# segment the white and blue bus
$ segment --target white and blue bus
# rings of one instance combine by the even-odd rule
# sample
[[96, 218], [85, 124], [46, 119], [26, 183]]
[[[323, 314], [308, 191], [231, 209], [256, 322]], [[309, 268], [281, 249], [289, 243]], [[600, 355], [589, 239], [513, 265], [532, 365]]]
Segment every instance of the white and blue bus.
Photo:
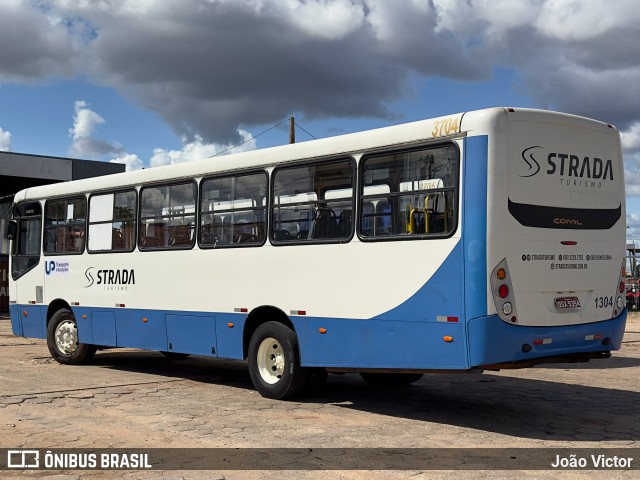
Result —
[[255, 389], [268, 398], [288, 398], [320, 383], [328, 372], [359, 372], [369, 383], [394, 384], [414, 382], [425, 372], [475, 372], [604, 358], [620, 347], [626, 322], [624, 277], [625, 203], [622, 155], [618, 130], [609, 124], [566, 114], [526, 109], [492, 108], [337, 137], [163, 167], [32, 188], [16, 193], [8, 237], [12, 239], [10, 305], [13, 334], [46, 339], [53, 358], [64, 364], [88, 362], [98, 348], [133, 347], [164, 352], [167, 356], [198, 355], [247, 361]]

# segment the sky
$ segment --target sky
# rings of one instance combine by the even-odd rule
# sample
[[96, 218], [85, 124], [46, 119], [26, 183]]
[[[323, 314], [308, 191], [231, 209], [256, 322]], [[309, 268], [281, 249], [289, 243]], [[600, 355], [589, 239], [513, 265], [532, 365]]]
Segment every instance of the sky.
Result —
[[183, 162], [209, 157], [240, 144], [231, 153], [288, 143], [288, 117], [296, 117], [296, 140], [303, 141], [481, 108], [497, 106], [545, 108], [590, 117], [615, 125], [620, 130], [624, 152], [629, 240], [640, 244], [640, 47], [640, 10], [634, 0], [282, 0], [0, 0], [0, 150], [125, 163], [129, 170]]

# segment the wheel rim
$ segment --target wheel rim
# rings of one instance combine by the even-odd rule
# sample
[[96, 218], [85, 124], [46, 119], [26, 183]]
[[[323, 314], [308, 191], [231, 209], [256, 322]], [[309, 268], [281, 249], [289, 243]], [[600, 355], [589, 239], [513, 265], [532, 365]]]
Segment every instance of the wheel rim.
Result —
[[281, 345], [276, 339], [270, 337], [263, 340], [258, 348], [257, 357], [257, 362], [258, 370], [262, 379], [269, 384], [274, 384], [278, 382], [284, 373], [285, 367], [285, 360], [284, 351]]
[[69, 320], [65, 320], [58, 325], [55, 332], [55, 340], [57, 349], [63, 354], [68, 355], [72, 354], [77, 350], [78, 346], [77, 327], [74, 321]]

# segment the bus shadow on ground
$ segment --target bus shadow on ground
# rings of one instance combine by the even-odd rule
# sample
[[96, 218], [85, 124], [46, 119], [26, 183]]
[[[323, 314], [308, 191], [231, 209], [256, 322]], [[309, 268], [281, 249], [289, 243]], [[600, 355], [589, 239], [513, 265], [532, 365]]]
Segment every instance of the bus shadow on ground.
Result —
[[575, 369], [584, 370], [604, 370], [620, 368], [631, 368], [640, 366], [640, 358], [621, 356], [615, 356], [615, 352], [614, 355], [607, 359], [599, 359], [583, 363], [552, 364], [540, 365], [535, 368], [540, 368], [560, 370], [571, 370]]
[[127, 349], [126, 351], [115, 348], [99, 351], [91, 362], [92, 365], [105, 367], [111, 369], [181, 379], [187, 379], [209, 383], [216, 383], [223, 384], [232, 383], [239, 388], [253, 389], [246, 362], [241, 361], [227, 360], [196, 356], [188, 356], [184, 358], [168, 358], [157, 352]]
[[592, 442], [623, 441], [638, 441], [640, 437], [640, 392], [564, 383], [551, 380], [558, 374], [550, 372], [550, 380], [535, 380], [503, 376], [499, 374], [464, 375], [431, 374], [412, 385], [385, 389], [361, 387], [356, 380], [329, 381], [324, 390], [304, 400], [305, 402], [332, 403], [345, 408], [437, 424], [452, 425], [516, 437], [550, 441]]
[[[497, 373], [478, 375], [431, 374], [412, 385], [382, 388], [369, 387], [357, 374], [329, 375], [326, 385], [319, 391], [293, 401], [299, 405], [333, 404], [338, 407], [423, 422], [474, 429], [516, 437], [550, 441], [591, 442], [630, 441], [637, 442], [640, 438], [640, 391], [633, 391], [562, 382], [561, 373], [555, 369], [597, 368], [598, 361], [585, 364], [548, 367], [550, 380], [538, 380], [514, 377]], [[191, 357], [180, 360], [165, 359], [159, 353], [141, 352], [117, 352], [105, 351], [95, 357], [94, 365], [120, 370], [191, 380], [214, 385], [218, 384], [246, 390], [253, 390], [246, 363], [198, 357]], [[638, 358], [614, 357], [604, 361], [615, 363], [601, 366], [597, 376], [616, 375], [615, 371], [607, 369], [639, 366]], [[581, 373], [580, 382], [590, 379], [588, 373]], [[633, 378], [631, 385], [637, 385], [637, 379]]]

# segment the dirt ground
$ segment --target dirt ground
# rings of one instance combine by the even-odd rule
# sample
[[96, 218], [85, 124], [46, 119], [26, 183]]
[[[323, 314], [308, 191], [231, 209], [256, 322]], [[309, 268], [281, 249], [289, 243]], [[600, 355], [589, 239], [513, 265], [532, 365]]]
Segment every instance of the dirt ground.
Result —
[[[179, 361], [166, 359], [157, 353], [128, 349], [116, 349], [99, 352], [91, 366], [62, 366], [51, 360], [44, 341], [11, 336], [5, 321], [0, 320], [0, 448], [50, 449], [59, 448], [277, 448], [489, 448], [592, 449], [596, 452], [611, 449], [622, 454], [640, 449], [640, 314], [632, 313], [629, 319], [623, 346], [612, 358], [581, 364], [550, 365], [540, 368], [485, 373], [481, 375], [427, 375], [415, 385], [393, 389], [371, 389], [356, 375], [331, 375], [324, 390], [300, 401], [286, 402], [263, 399], [253, 389], [244, 363], [194, 357]], [[234, 479], [344, 479], [455, 478], [472, 479], [515, 478], [549, 478], [586, 479], [605, 474], [610, 479], [638, 479], [638, 471], [540, 471], [523, 469], [515, 471], [348, 470], [312, 471], [301, 470], [260, 470], [76, 471], [0, 471], [0, 478], [87, 479]]]

